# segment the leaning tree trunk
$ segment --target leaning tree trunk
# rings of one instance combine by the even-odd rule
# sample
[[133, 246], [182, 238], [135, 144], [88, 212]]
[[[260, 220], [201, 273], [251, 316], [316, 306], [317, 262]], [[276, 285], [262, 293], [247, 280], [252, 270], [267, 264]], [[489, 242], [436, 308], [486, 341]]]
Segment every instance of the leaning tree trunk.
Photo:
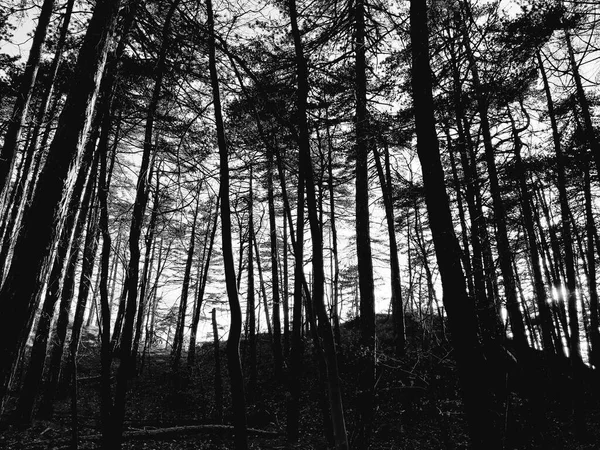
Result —
[[213, 105], [217, 131], [217, 137], [220, 159], [220, 181], [222, 248], [227, 291], [230, 308], [230, 328], [227, 343], [227, 355], [230, 378], [235, 439], [235, 450], [244, 450], [248, 448], [245, 399], [244, 394], [244, 383], [239, 351], [242, 323], [242, 313], [237, 289], [232, 247], [229, 189], [229, 177], [228, 152], [221, 107], [218, 76], [216, 64], [216, 52], [214, 20], [212, 0], [206, 0], [209, 61], [209, 68], [213, 99]]
[[37, 303], [35, 297], [54, 238], [55, 221], [60, 210], [63, 187], [68, 175], [70, 166], [79, 152], [88, 130], [91, 115], [95, 102], [121, 0], [99, 0], [96, 5], [80, 51], [73, 79], [77, 81], [72, 87], [68, 95], [42, 172], [31, 205], [24, 215], [15, 247], [12, 263], [0, 292], [0, 359], [3, 363], [0, 373], [0, 398], [4, 399], [12, 370], [16, 363], [19, 349], [29, 333]]
[[[88, 153], [82, 160], [82, 164], [72, 192], [65, 223], [59, 237], [58, 246], [54, 260], [43, 305], [43, 311], [38, 322], [35, 340], [26, 377], [17, 409], [17, 413], [21, 420], [27, 421], [31, 420], [35, 398], [38, 392], [45, 361], [48, 360], [49, 371], [46, 380], [45, 387], [52, 387], [44, 390], [40, 407], [40, 414], [49, 416], [51, 412], [62, 354], [64, 339], [60, 340], [60, 351], [58, 355], [58, 342], [55, 342], [48, 354], [46, 349], [55, 306], [60, 296], [60, 288], [63, 270], [70, 258], [68, 257], [71, 246], [75, 246], [79, 235], [83, 229], [86, 219], [85, 214], [93, 186], [92, 178], [96, 167], [96, 162], [90, 166], [93, 148], [93, 142], [85, 148]], [[68, 310], [60, 315], [60, 310], [58, 323], [68, 321]], [[70, 298], [65, 297], [65, 305], [60, 304], [62, 308], [70, 307]], [[70, 238], [74, 227], [75, 235], [71, 245]], [[51, 358], [56, 350], [58, 358]], [[61, 328], [57, 325], [57, 334]]]
[[427, 19], [427, 6], [424, 0], [412, 0], [410, 11], [410, 27], [412, 58], [412, 82], [417, 140], [417, 150], [422, 168], [426, 202], [436, 255], [442, 282], [444, 304], [449, 318], [451, 334], [456, 357], [473, 447], [479, 449], [493, 449], [500, 448], [500, 440], [494, 430], [491, 406], [491, 398], [486, 379], [483, 354], [479, 346], [475, 313], [468, 299], [461, 263], [460, 249], [455, 234], [444, 180], [435, 125], [431, 70], [429, 59], [429, 37]]

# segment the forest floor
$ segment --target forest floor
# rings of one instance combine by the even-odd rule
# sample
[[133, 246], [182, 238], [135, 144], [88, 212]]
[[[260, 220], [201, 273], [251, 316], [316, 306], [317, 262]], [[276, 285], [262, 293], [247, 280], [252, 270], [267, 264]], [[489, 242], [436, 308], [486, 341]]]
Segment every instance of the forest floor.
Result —
[[[377, 407], [372, 433], [372, 449], [420, 450], [425, 449], [467, 449], [468, 436], [450, 345], [440, 337], [427, 332], [413, 320], [407, 320], [408, 350], [402, 359], [391, 356], [391, 324], [385, 316], [378, 316]], [[124, 449], [233, 449], [231, 429], [199, 428], [194, 426], [215, 424], [214, 381], [214, 358], [212, 342], [198, 346], [196, 365], [190, 370], [183, 359], [180, 372], [175, 376], [170, 368], [169, 350], [156, 349], [147, 357], [142, 373], [130, 382], [125, 428], [128, 433], [179, 427], [161, 437], [145, 435], [125, 439]], [[522, 383], [507, 381], [514, 389], [499, 402], [496, 413], [502, 431], [503, 449], [552, 449], [579, 450], [600, 448], [600, 399], [589, 390], [586, 400], [584, 420], [589, 431], [584, 440], [574, 431], [570, 395], [562, 383], [545, 392], [545, 413], [533, 412]], [[307, 341], [301, 378], [303, 390], [301, 405], [300, 440], [295, 446], [286, 446], [285, 433], [287, 388], [274, 375], [269, 338], [261, 334], [258, 351], [258, 387], [247, 402], [248, 427], [272, 433], [268, 436], [250, 435], [250, 449], [285, 449], [318, 450], [327, 448], [319, 399], [322, 394], [311, 346]], [[62, 394], [57, 402], [53, 419], [49, 421], [35, 420], [30, 428], [18, 427], [5, 420], [0, 428], [0, 449], [68, 449], [71, 426], [70, 398]], [[79, 449], [99, 449], [99, 354], [96, 336], [89, 334], [79, 354], [78, 419], [80, 432]], [[340, 368], [348, 433], [352, 444], [357, 417], [357, 374], [360, 369], [355, 322], [343, 326]], [[221, 352], [224, 394], [224, 424], [231, 423], [226, 364], [223, 342]], [[242, 358], [247, 357], [242, 346]]]

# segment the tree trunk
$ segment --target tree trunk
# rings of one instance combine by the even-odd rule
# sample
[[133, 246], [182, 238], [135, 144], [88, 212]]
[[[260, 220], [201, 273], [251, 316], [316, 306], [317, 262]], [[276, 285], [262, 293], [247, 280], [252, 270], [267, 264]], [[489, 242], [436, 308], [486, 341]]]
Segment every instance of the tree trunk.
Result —
[[[299, 438], [300, 400], [301, 389], [300, 382], [300, 371], [302, 367], [303, 353], [304, 350], [301, 333], [302, 325], [302, 314], [303, 288], [302, 281], [304, 276], [303, 272], [304, 256], [304, 183], [298, 180], [296, 233], [297, 235], [294, 246], [294, 255], [295, 259], [294, 272], [294, 297], [292, 319], [292, 330], [288, 380], [290, 392], [287, 404], [287, 424], [286, 429], [287, 439], [289, 443], [293, 443], [297, 442]], [[289, 205], [285, 207], [289, 209]]]
[[281, 342], [280, 294], [278, 267], [278, 248], [275, 209], [274, 203], [273, 172], [274, 167], [273, 152], [271, 148], [267, 148], [267, 191], [268, 201], [269, 223], [271, 271], [273, 306], [273, 339], [274, 367], [275, 375], [279, 380], [282, 374], [283, 360]]
[[171, 368], [173, 372], [177, 371], [181, 357], [187, 308], [187, 304], [189, 289], [192, 268], [195, 250], [196, 232], [197, 220], [200, 200], [198, 196], [196, 206], [192, 220], [192, 225], [189, 242], [183, 280], [179, 309], [178, 318], [176, 327], [171, 355]]
[[220, 191], [221, 203], [222, 246], [226, 286], [230, 308], [230, 328], [227, 346], [228, 367], [230, 376], [235, 442], [235, 450], [246, 450], [248, 446], [243, 376], [239, 351], [242, 323], [242, 316], [240, 303], [237, 290], [232, 248], [229, 185], [228, 151], [222, 114], [219, 87], [219, 82], [216, 64], [216, 53], [214, 21], [212, 0], [206, 0], [209, 61], [209, 68], [213, 99], [213, 103], [217, 132], [217, 137], [220, 160]]
[[[60, 287], [63, 280], [63, 272], [68, 266], [68, 262], [78, 258], [74, 249], [85, 224], [87, 207], [93, 188], [93, 180], [97, 165], [97, 160], [92, 164], [94, 142], [93, 138], [88, 144], [73, 191], [70, 198], [65, 223], [60, 234], [58, 246], [54, 260], [43, 305], [43, 312], [38, 323], [34, 347], [30, 360], [30, 364], [17, 411], [20, 420], [27, 422], [31, 421], [35, 397], [38, 392], [45, 360], [48, 359], [48, 373], [40, 406], [40, 414], [47, 417], [51, 415], [53, 402], [58, 379], [64, 341], [66, 334], [71, 302], [70, 296], [63, 296], [65, 304], [61, 301], [57, 323], [56, 336], [48, 356], [46, 350], [55, 305], [60, 297]], [[71, 235], [74, 228], [76, 230], [71, 241]]]
[[160, 170], [156, 170], [156, 185], [154, 191], [154, 196], [152, 210], [145, 239], [145, 257], [142, 271], [142, 275], [140, 291], [140, 305], [137, 312], [135, 331], [132, 347], [132, 354], [133, 364], [136, 366], [134, 370], [137, 370], [137, 359], [142, 332], [142, 327], [146, 314], [150, 296], [149, 294], [150, 278], [152, 272], [154, 260], [156, 227], [160, 202]]
[[309, 222], [313, 249], [313, 284], [312, 301], [315, 306], [318, 319], [319, 334], [322, 341], [327, 374], [328, 395], [331, 411], [332, 425], [336, 449], [343, 450], [349, 448], [346, 430], [336, 352], [333, 334], [324, 301], [324, 291], [323, 251], [321, 230], [317, 215], [317, 206], [311, 157], [307, 113], [308, 77], [307, 62], [304, 55], [300, 31], [298, 27], [296, 4], [295, 0], [289, 0], [289, 10], [292, 36], [294, 43], [297, 80], [297, 99], [299, 135], [299, 168], [300, 178], [299, 183], [305, 183]]
[[586, 224], [587, 248], [587, 257], [589, 274], [587, 278], [590, 303], [590, 342], [591, 340], [590, 363], [598, 370], [600, 362], [600, 332], [598, 296], [596, 276], [596, 248], [594, 239], [596, 234], [596, 227], [592, 207], [590, 172], [590, 164], [588, 163], [584, 169], [585, 186], [584, 190], [585, 198]]
[[[196, 338], [197, 330], [200, 318], [201, 309], [204, 297], [205, 288], [207, 282], [211, 256], [216, 233], [219, 215], [220, 195], [220, 191], [217, 196], [216, 204], [212, 226], [208, 243], [208, 250], [203, 257], [203, 272], [201, 278], [196, 300], [196, 306], [194, 311], [194, 315], [192, 319], [189, 350], [188, 351], [188, 366], [192, 366], [195, 360]], [[209, 230], [207, 229], [207, 235]]]
[[256, 320], [255, 288], [254, 277], [254, 252], [253, 243], [254, 235], [253, 194], [253, 174], [252, 165], [250, 165], [248, 205], [249, 216], [248, 217], [248, 237], [247, 288], [247, 310], [249, 358], [249, 379], [247, 392], [249, 404], [254, 402], [257, 383], [257, 353]]
[[375, 161], [383, 197], [388, 233], [389, 242], [391, 286], [391, 302], [394, 327], [395, 353], [399, 356], [404, 354], [406, 341], [405, 330], [404, 308], [402, 298], [400, 269], [398, 257], [399, 253], [395, 229], [395, 220], [393, 206], [391, 173], [389, 157], [389, 149], [386, 142], [384, 142], [385, 160], [385, 173], [381, 162], [381, 158], [376, 146], [373, 146]]
[[214, 385], [216, 421], [220, 425], [223, 421], [223, 393], [220, 358], [220, 348], [216, 315], [216, 308], [213, 308], [211, 313], [212, 321], [213, 333], [214, 349], [215, 371]]
[[[99, 240], [98, 213], [98, 206], [94, 204], [89, 216], [88, 227], [84, 247], [83, 260], [76, 306], [73, 322], [69, 347], [71, 363], [66, 365], [63, 371], [61, 383], [64, 383], [65, 387], [71, 382], [76, 383], [76, 377], [74, 378], [73, 370], [76, 369], [76, 362], [80, 339], [89, 292], [91, 285], [93, 268]], [[76, 390], [76, 386], [72, 386]]]
[[491, 397], [487, 387], [483, 356], [478, 342], [476, 317], [472, 306], [468, 299], [461, 263], [460, 249], [454, 231], [439, 153], [439, 144], [436, 135], [432, 89], [432, 78], [429, 60], [429, 39], [426, 2], [420, 0], [412, 0], [410, 12], [412, 63], [412, 82], [417, 140], [417, 150], [422, 168], [428, 214], [444, 293], [444, 302], [450, 323], [453, 344], [455, 351], [473, 448], [482, 449], [493, 449], [500, 448], [500, 440], [495, 432], [491, 409]]

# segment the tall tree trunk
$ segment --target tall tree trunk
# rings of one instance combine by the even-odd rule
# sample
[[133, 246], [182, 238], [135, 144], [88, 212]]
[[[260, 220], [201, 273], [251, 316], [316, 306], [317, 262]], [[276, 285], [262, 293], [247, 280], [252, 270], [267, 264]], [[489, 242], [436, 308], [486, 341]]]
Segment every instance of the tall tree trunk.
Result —
[[375, 161], [383, 197], [388, 233], [389, 243], [391, 282], [391, 303], [394, 328], [395, 352], [397, 356], [403, 355], [405, 350], [405, 343], [406, 339], [405, 332], [404, 308], [402, 299], [400, 269], [398, 257], [399, 253], [395, 229], [395, 220], [393, 208], [392, 187], [391, 173], [389, 157], [389, 149], [386, 141], [384, 142], [385, 162], [385, 173], [381, 162], [381, 158], [376, 146], [373, 146]]
[[43, 47], [52, 13], [55, 1], [53, 0], [44, 0], [37, 23], [27, 61], [19, 90], [9, 122], [3, 145], [0, 154], [0, 196], [5, 192], [9, 184], [11, 172], [13, 167], [18, 146], [18, 143], [22, 128], [25, 122], [30, 102], [33, 95]]
[[254, 254], [253, 241], [254, 237], [253, 190], [253, 168], [250, 164], [248, 203], [248, 237], [247, 288], [247, 309], [249, 357], [249, 379], [247, 393], [249, 402], [254, 403], [257, 382], [257, 349], [256, 326], [256, 310], [255, 293], [254, 270]]
[[370, 231], [369, 195], [368, 150], [370, 145], [374, 147], [370, 134], [367, 105], [366, 49], [365, 36], [365, 5], [364, 0], [356, 0], [354, 10], [355, 30], [354, 37], [355, 67], [356, 121], [355, 125], [356, 137], [356, 237], [360, 299], [360, 316], [362, 367], [359, 377], [359, 410], [360, 418], [358, 424], [357, 445], [362, 448], [369, 448], [375, 404], [375, 306], [373, 272]]
[[431, 71], [429, 59], [429, 37], [427, 19], [427, 6], [424, 0], [412, 0], [410, 11], [410, 27], [412, 58], [412, 82], [417, 140], [417, 150], [422, 168], [428, 214], [443, 288], [444, 302], [450, 323], [453, 344], [455, 351], [473, 448], [482, 449], [493, 449], [500, 448], [500, 440], [494, 430], [491, 408], [491, 398], [486, 381], [483, 356], [478, 342], [476, 317], [471, 303], [469, 302], [461, 266], [460, 250], [454, 231], [440, 158], [438, 141], [435, 126]]
[[[91, 164], [96, 139], [91, 139], [86, 146], [79, 173], [72, 192], [64, 225], [60, 233], [57, 250], [54, 259], [43, 304], [43, 314], [38, 322], [38, 329], [36, 333], [36, 345], [31, 357], [27, 377], [22, 391], [24, 395], [20, 402], [19, 410], [20, 420], [30, 420], [33, 412], [33, 402], [37, 393], [43, 370], [44, 361], [48, 359], [48, 372], [40, 405], [40, 415], [49, 417], [51, 414], [63, 351], [64, 339], [66, 335], [71, 302], [71, 296], [61, 296], [61, 283], [64, 290], [63, 272], [67, 270], [69, 260], [77, 259], [74, 249], [85, 224], [86, 216], [86, 206], [89, 201], [93, 186], [93, 178], [97, 161]], [[61, 301], [56, 328], [56, 335], [50, 352], [46, 356], [46, 348], [52, 315], [56, 303], [61, 297], [65, 300]], [[75, 233], [70, 236], [75, 228]], [[28, 399], [29, 394], [32, 398]]]
[[[268, 146], [267, 151], [267, 191], [268, 201], [269, 223], [270, 249], [273, 308], [273, 341], [274, 363], [274, 369], [276, 377], [280, 380], [283, 366], [283, 360], [281, 342], [280, 293], [278, 266], [278, 250], [276, 220], [274, 200], [273, 175], [274, 168], [273, 153], [272, 149]], [[286, 242], [282, 243], [285, 247]]]
[[595, 243], [596, 227], [592, 207], [590, 172], [590, 164], [588, 163], [584, 169], [585, 186], [584, 190], [585, 200], [586, 221], [587, 255], [589, 274], [587, 279], [590, 302], [590, 336], [591, 346], [589, 362], [598, 369], [600, 362], [600, 335], [599, 306], [596, 275], [596, 247]]
[[344, 415], [335, 343], [331, 326], [324, 301], [324, 278], [322, 236], [317, 214], [318, 210], [315, 191], [313, 170], [310, 151], [310, 140], [307, 115], [308, 79], [308, 71], [299, 28], [295, 0], [289, 0], [289, 10], [291, 26], [291, 32], [294, 44], [297, 81], [297, 108], [299, 132], [298, 140], [299, 148], [299, 170], [300, 176], [299, 183], [305, 184], [309, 220], [313, 251], [313, 284], [312, 301], [315, 306], [318, 319], [319, 336], [322, 341], [325, 362], [327, 373], [327, 386], [335, 445], [338, 450], [344, 450], [349, 448]]
[[339, 351], [340, 349], [341, 339], [339, 313], [339, 264], [337, 226], [335, 194], [334, 187], [333, 164], [333, 147], [329, 124], [328, 110], [326, 110], [326, 119], [328, 150], [328, 159], [327, 163], [330, 209], [331, 239], [331, 250], [333, 263], [332, 266], [333, 273], [332, 280], [332, 317], [335, 341]]
[[143, 322], [147, 312], [150, 296], [150, 277], [152, 273], [156, 243], [155, 237], [156, 231], [156, 225], [158, 217], [160, 204], [160, 170], [156, 170], [156, 185], [154, 191], [154, 196], [152, 210], [145, 239], [145, 256], [140, 287], [140, 305], [137, 312], [135, 331], [132, 347], [132, 357], [134, 365], [136, 366], [134, 370], [137, 370], [137, 356], [139, 352], [139, 346], [141, 339]]
[[211, 312], [213, 333], [214, 349], [215, 371], [214, 386], [216, 419], [217, 423], [223, 423], [223, 393], [221, 371], [220, 352], [220, 348], [216, 315], [216, 308], [213, 308]]
[[101, 368], [100, 395], [100, 420], [103, 439], [102, 443], [105, 448], [110, 448], [110, 436], [112, 404], [111, 383], [111, 361], [112, 357], [111, 344], [111, 316], [108, 285], [110, 273], [109, 262], [110, 264], [111, 238], [108, 218], [108, 183], [107, 164], [108, 154], [100, 154], [100, 164], [98, 194], [100, 213], [99, 225], [102, 236], [102, 242], [100, 264], [100, 281], [99, 285], [100, 297], [100, 316], [101, 322], [100, 334], [101, 346], [100, 350]]
[[227, 355], [231, 389], [235, 443], [236, 450], [244, 450], [248, 448], [244, 386], [239, 350], [242, 325], [242, 315], [236, 282], [232, 248], [229, 188], [229, 178], [228, 151], [222, 114], [219, 87], [219, 81], [216, 63], [216, 52], [214, 20], [212, 0], [206, 0], [209, 61], [209, 67], [220, 160], [220, 180], [222, 247], [226, 285], [230, 308], [230, 327], [227, 345]]
[[294, 297], [292, 319], [292, 328], [290, 357], [288, 379], [290, 394], [287, 404], [287, 422], [286, 431], [288, 442], [293, 443], [297, 442], [299, 438], [299, 431], [300, 397], [301, 390], [300, 381], [300, 371], [302, 366], [303, 352], [304, 351], [301, 333], [302, 325], [302, 309], [303, 293], [302, 288], [304, 256], [304, 210], [305, 202], [304, 198], [305, 194], [304, 183], [298, 180], [297, 207], [297, 225], [296, 229], [297, 237], [295, 241], [294, 250], [295, 263], [294, 268]]

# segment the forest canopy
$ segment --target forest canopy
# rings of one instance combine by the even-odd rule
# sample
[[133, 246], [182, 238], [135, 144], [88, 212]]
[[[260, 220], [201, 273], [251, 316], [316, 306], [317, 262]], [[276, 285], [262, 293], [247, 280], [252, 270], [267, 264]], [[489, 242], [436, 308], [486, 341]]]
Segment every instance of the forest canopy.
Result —
[[[521, 0], [422, 0], [280, 1], [0, 0], [0, 430], [34, 429], [38, 420], [55, 421], [67, 407], [71, 448], [92, 440], [105, 449], [121, 448], [123, 441], [209, 432], [229, 434], [236, 449], [250, 448], [252, 439], [277, 439], [309, 449], [308, 430], [316, 430], [323, 448], [458, 448], [466, 439], [476, 449], [549, 447], [552, 420], [560, 421], [572, 449], [597, 444], [597, 373], [600, 357], [597, 274], [600, 241], [596, 225], [600, 212], [600, 136], [598, 129], [598, 7], [594, 2]], [[178, 403], [206, 401], [205, 382], [214, 383], [206, 412], [146, 435], [130, 423], [144, 413], [131, 404], [148, 381], [154, 388], [163, 382], [148, 374], [150, 365], [164, 371], [166, 391], [183, 393]], [[414, 426], [420, 413], [438, 425], [429, 442]], [[81, 410], [94, 409], [93, 434], [84, 430]], [[270, 401], [276, 420], [254, 421]], [[312, 407], [322, 420], [311, 429]], [[87, 379], [98, 385], [88, 392]]]

